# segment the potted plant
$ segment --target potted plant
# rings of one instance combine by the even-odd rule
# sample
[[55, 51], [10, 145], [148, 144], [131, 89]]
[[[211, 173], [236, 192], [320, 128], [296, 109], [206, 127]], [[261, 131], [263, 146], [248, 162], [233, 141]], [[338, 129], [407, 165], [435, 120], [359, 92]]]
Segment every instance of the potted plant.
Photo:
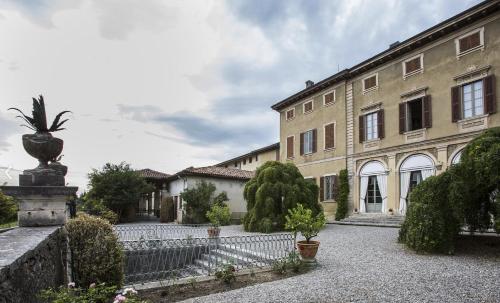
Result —
[[354, 214], [358, 214], [358, 209], [356, 208], [354, 208]]
[[207, 228], [208, 236], [212, 238], [214, 237], [218, 237], [220, 233], [220, 226], [229, 224], [231, 215], [230, 212], [229, 207], [224, 205], [214, 204], [209, 211], [207, 211], [206, 215], [212, 225]]
[[312, 241], [311, 239], [317, 236], [320, 230], [322, 229], [326, 222], [323, 212], [320, 212], [315, 218], [312, 214], [312, 210], [306, 209], [299, 203], [297, 207], [288, 211], [290, 213], [286, 217], [285, 229], [293, 231], [295, 239], [298, 232], [307, 240], [297, 242], [297, 247], [303, 260], [310, 263], [315, 262], [315, 258], [320, 242], [318, 241]]
[[389, 215], [394, 215], [393, 209], [391, 207], [388, 211]]
[[61, 152], [63, 147], [63, 141], [58, 138], [54, 138], [50, 133], [63, 130], [61, 127], [68, 119], [60, 121], [61, 117], [70, 111], [63, 111], [56, 115], [56, 117], [50, 127], [48, 127], [45, 106], [43, 97], [41, 94], [38, 100], [33, 97], [33, 104], [32, 117], [27, 116], [19, 108], [9, 108], [9, 110], [14, 110], [20, 113], [21, 115], [17, 116], [26, 122], [25, 127], [35, 131], [35, 134], [26, 134], [22, 136], [23, 142], [23, 146], [28, 154], [38, 159], [40, 163], [40, 167], [46, 168], [48, 166], [48, 162], [57, 158]]

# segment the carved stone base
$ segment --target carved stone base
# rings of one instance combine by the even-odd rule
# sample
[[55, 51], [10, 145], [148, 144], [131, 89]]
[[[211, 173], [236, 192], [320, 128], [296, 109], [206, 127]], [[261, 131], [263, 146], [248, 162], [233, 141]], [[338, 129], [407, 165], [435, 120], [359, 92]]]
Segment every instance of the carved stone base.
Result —
[[22, 186], [65, 186], [65, 179], [63, 174], [54, 169], [50, 168], [45, 168], [43, 169], [38, 168], [30, 170], [24, 170], [23, 174], [19, 175], [19, 185]]
[[20, 227], [50, 226], [55, 225], [62, 225], [66, 223], [69, 213], [66, 204], [69, 199], [76, 194], [78, 187], [52, 186], [5, 186], [0, 188], [5, 195], [13, 196], [19, 201], [18, 222]]

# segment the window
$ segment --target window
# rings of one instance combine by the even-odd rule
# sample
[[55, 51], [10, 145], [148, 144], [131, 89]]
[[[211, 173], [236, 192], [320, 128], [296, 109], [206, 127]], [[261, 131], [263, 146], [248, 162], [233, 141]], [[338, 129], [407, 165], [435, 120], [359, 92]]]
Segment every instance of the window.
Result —
[[334, 198], [334, 188], [335, 176], [331, 175], [332, 176], [325, 176], [324, 179], [324, 199], [327, 200], [333, 200]]
[[325, 106], [327, 106], [333, 104], [335, 101], [335, 90], [332, 91], [327, 93], [323, 95], [323, 102]]
[[258, 159], [258, 155], [255, 155], [255, 160], [257, 163]]
[[361, 143], [365, 141], [384, 138], [385, 133], [384, 128], [384, 109], [380, 109], [374, 112], [368, 113], [359, 117], [359, 142]]
[[[376, 208], [381, 207], [382, 199], [379, 189], [379, 188], [376, 176], [369, 176], [368, 181], [368, 186], [366, 199], [367, 205], [367, 211], [374, 211], [369, 209], [372, 208]], [[381, 206], [376, 206], [378, 204]]]
[[325, 150], [332, 149], [335, 147], [335, 123], [331, 123], [324, 126], [324, 148]]
[[470, 118], [474, 116], [482, 115], [484, 114], [483, 91], [483, 85], [482, 80], [471, 83], [462, 86], [462, 98], [463, 102], [462, 106], [463, 110], [463, 118]]
[[293, 158], [294, 156], [294, 136], [289, 136], [291, 137], [287, 137], [287, 147], [286, 151], [287, 155], [287, 158]]
[[304, 154], [308, 154], [313, 153], [313, 131], [311, 130], [304, 133], [303, 134], [303, 145], [304, 149], [303, 152]]
[[459, 37], [455, 40], [456, 48], [456, 52], [458, 57], [469, 53], [475, 50], [483, 49], [484, 45], [484, 28], [480, 28]]
[[423, 54], [421, 54], [417, 56], [409, 59], [403, 62], [403, 78], [410, 77], [408, 76], [414, 75], [423, 71]]
[[251, 163], [252, 163], [253, 157], [249, 157], [248, 162]]
[[470, 118], [487, 114], [491, 114], [496, 112], [495, 79], [494, 75], [490, 75], [480, 80], [453, 87], [451, 90], [452, 115], [452, 122], [456, 122], [462, 119]]
[[287, 110], [286, 113], [286, 120], [292, 120], [295, 116], [295, 109], [289, 109], [291, 110]]
[[409, 196], [409, 195], [414, 188], [422, 181], [422, 175], [420, 170], [416, 170], [418, 171], [414, 171], [410, 172], [410, 181], [409, 188], [407, 196], [407, 200]]
[[238, 167], [238, 163], [236, 161], [234, 164], [234, 167]]
[[430, 95], [426, 95], [426, 96], [409, 101], [404, 103], [400, 103], [399, 108], [399, 121], [400, 119], [399, 130], [400, 134], [403, 134], [404, 132], [416, 130], [424, 128], [429, 128], [432, 126], [431, 103], [431, 99]]
[[246, 159], [243, 159], [243, 165], [246, 165]]
[[376, 89], [378, 86], [378, 74], [375, 74], [363, 79], [362, 84], [363, 82], [363, 93]]
[[303, 110], [304, 114], [308, 113], [313, 111], [313, 101], [311, 100], [312, 101], [305, 102], [303, 105]]
[[372, 140], [378, 138], [378, 134], [377, 127], [378, 120], [377, 113], [370, 113], [372, 114], [367, 114], [365, 117], [366, 132], [365, 133], [366, 140]]

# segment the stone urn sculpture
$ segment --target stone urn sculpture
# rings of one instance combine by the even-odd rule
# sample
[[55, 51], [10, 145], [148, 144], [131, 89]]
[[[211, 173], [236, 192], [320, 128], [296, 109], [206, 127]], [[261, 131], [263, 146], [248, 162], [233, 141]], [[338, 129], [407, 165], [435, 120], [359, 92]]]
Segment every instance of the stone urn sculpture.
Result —
[[9, 110], [14, 110], [20, 113], [19, 117], [25, 122], [24, 126], [35, 131], [35, 134], [26, 134], [22, 136], [23, 146], [27, 153], [39, 161], [39, 165], [35, 168], [30, 170], [26, 170], [20, 177], [20, 186], [64, 186], [64, 177], [67, 171], [67, 167], [61, 164], [57, 159], [63, 149], [63, 140], [55, 137], [50, 133], [62, 130], [61, 126], [69, 119], [61, 120], [61, 117], [70, 111], [64, 111], [57, 114], [52, 124], [48, 127], [43, 96], [40, 95], [38, 99], [33, 98], [33, 104], [32, 117], [25, 115], [20, 109], [14, 108], [9, 108]]

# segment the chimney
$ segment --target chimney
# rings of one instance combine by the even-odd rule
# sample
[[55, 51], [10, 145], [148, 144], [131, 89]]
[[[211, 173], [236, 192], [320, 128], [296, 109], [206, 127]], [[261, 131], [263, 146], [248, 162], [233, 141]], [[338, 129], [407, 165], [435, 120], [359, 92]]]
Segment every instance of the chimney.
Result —
[[306, 88], [308, 88], [314, 85], [314, 82], [310, 80], [308, 80], [304, 83], [306, 84]]
[[389, 48], [391, 49], [399, 45], [400, 43], [401, 42], [397, 41], [395, 42], [391, 44], [390, 44]]

